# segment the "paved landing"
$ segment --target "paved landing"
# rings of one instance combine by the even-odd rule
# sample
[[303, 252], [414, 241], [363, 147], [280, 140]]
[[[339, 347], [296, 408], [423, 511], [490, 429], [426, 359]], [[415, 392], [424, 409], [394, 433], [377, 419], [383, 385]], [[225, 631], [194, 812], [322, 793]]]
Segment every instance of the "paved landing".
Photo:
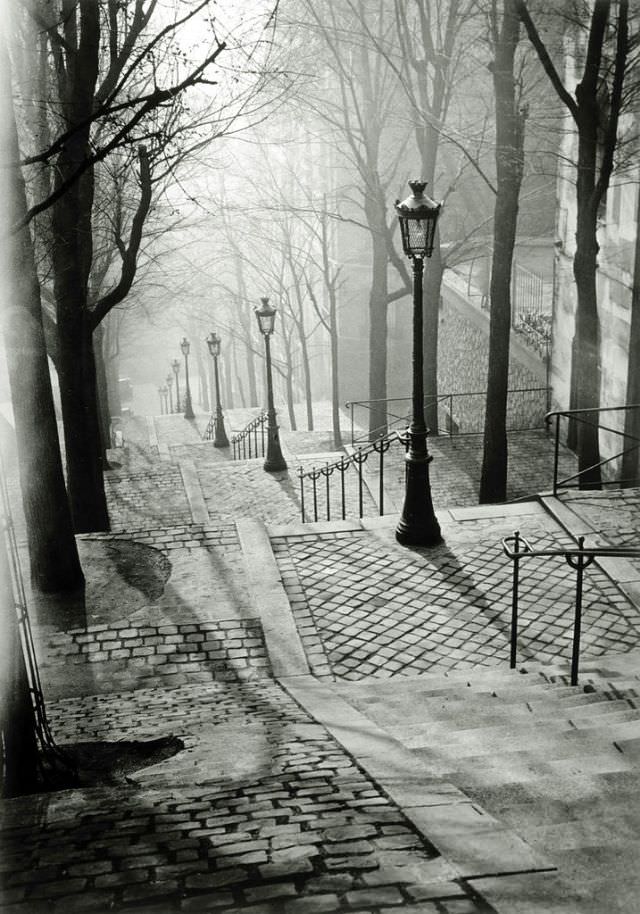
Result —
[[[272, 528], [272, 545], [314, 675], [350, 679], [371, 676], [396, 676], [482, 665], [502, 665], [508, 662], [511, 612], [512, 566], [502, 552], [501, 538], [510, 535], [517, 526], [539, 548], [557, 548], [573, 544], [571, 539], [538, 505], [439, 512], [445, 544], [432, 550], [405, 549], [394, 542], [395, 519], [383, 518], [368, 525], [301, 527], [289, 531]], [[563, 559], [530, 559], [522, 563], [518, 655], [521, 660], [553, 661], [570, 657], [576, 576]], [[640, 643], [640, 613], [599, 568], [589, 569], [584, 607], [582, 654], [586, 657], [614, 650], [629, 650]], [[454, 514], [467, 520], [454, 522]]]

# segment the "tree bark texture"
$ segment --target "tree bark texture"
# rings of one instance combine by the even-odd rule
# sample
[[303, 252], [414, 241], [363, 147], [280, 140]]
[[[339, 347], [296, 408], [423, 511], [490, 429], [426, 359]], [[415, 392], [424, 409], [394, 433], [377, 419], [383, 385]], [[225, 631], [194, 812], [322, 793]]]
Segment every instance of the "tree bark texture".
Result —
[[[30, 230], [24, 226], [4, 243], [12, 286], [3, 301], [3, 326], [16, 436], [20, 481], [27, 531], [31, 578], [35, 587], [46, 592], [69, 591], [82, 587], [84, 580], [75, 541], [64, 479], [42, 318], [40, 291]], [[23, 177], [17, 163], [19, 159], [18, 142], [13, 111], [7, 102], [5, 122], [3, 159], [14, 165], [5, 172], [5, 196], [12, 219], [17, 223], [27, 210], [27, 199]], [[10, 99], [8, 80], [2, 80], [5, 99]], [[0, 66], [0, 70], [8, 75], [7, 66]]]
[[[636, 218], [636, 232], [633, 287], [632, 291], [630, 329], [628, 350], [626, 405], [640, 404], [640, 195], [639, 193]], [[622, 461], [621, 476], [623, 487], [637, 486], [640, 470], [640, 442], [632, 439], [640, 439], [640, 408], [626, 411], [625, 415], [624, 430], [626, 438], [624, 445], [626, 451]]]
[[19, 630], [5, 532], [0, 530], [0, 629], [2, 636], [0, 644], [0, 730], [3, 746], [2, 756], [4, 768], [0, 784], [4, 798], [34, 792], [38, 789], [39, 775], [39, 756], [35, 713], [31, 698], [25, 662]]
[[[58, 368], [65, 436], [68, 488], [75, 529], [79, 532], [107, 530], [109, 525], [102, 470], [96, 375], [88, 297], [88, 284], [93, 252], [91, 223], [94, 189], [94, 170], [90, 168], [54, 203], [52, 216], [53, 236], [52, 255], [59, 341]], [[56, 159], [56, 187], [61, 186], [80, 169], [89, 150], [89, 118], [92, 112], [98, 72], [99, 44], [99, 6], [90, 0], [79, 0], [79, 36], [72, 35], [69, 40], [78, 43], [73, 55], [73, 65], [67, 68], [65, 108], [65, 126], [73, 131]], [[67, 29], [73, 31], [76, 11], [70, 9]]]
[[387, 327], [388, 295], [387, 250], [385, 241], [380, 228], [380, 220], [371, 215], [368, 219], [370, 225], [375, 224], [379, 229], [372, 232], [372, 281], [369, 296], [369, 399], [376, 402], [371, 403], [369, 415], [369, 439], [374, 440], [387, 431], [387, 405], [385, 401], [387, 396]]
[[494, 245], [490, 289], [490, 317], [489, 350], [483, 453], [479, 499], [480, 503], [505, 501], [507, 492], [508, 452], [506, 427], [511, 319], [511, 276], [518, 215], [518, 203], [523, 171], [525, 113], [518, 110], [514, 70], [515, 54], [519, 38], [519, 23], [512, 0], [504, 0], [501, 26], [498, 34], [496, 25], [495, 59], [493, 73], [496, 109], [496, 150], [497, 190], [494, 214]]

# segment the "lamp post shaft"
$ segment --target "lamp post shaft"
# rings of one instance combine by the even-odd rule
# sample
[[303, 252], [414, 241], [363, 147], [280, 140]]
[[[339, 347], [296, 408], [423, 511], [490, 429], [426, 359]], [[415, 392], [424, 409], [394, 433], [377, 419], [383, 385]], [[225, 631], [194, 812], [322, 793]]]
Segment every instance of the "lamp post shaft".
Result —
[[214, 447], [229, 447], [229, 442], [226, 433], [220, 399], [219, 371], [218, 364], [218, 355], [213, 355], [214, 367], [215, 388], [216, 400], [216, 411], [215, 424]]
[[180, 412], [180, 389], [179, 382], [178, 371], [175, 371], [176, 389], [176, 412]]
[[406, 479], [405, 500], [401, 517], [396, 530], [396, 539], [404, 545], [425, 546], [434, 546], [442, 541], [441, 531], [433, 508], [429, 478], [429, 464], [431, 460], [427, 448], [427, 432], [424, 409], [423, 352], [423, 258], [413, 257], [413, 360], [412, 419], [409, 431], [409, 448], [406, 458]]
[[173, 413], [173, 400], [172, 389], [169, 385], [168, 388], [168, 394], [169, 406], [168, 411], [169, 413]]
[[268, 422], [267, 451], [264, 468], [268, 472], [282, 471], [287, 469], [287, 465], [281, 450], [279, 439], [279, 435], [274, 404], [270, 344], [270, 338], [267, 333], [265, 339], [267, 390], [267, 414]]
[[185, 352], [184, 356], [185, 360], [185, 384], [186, 388], [185, 399], [185, 411], [184, 415], [185, 419], [194, 419], [195, 417], [192, 406], [189, 379], [188, 357], [188, 353]]

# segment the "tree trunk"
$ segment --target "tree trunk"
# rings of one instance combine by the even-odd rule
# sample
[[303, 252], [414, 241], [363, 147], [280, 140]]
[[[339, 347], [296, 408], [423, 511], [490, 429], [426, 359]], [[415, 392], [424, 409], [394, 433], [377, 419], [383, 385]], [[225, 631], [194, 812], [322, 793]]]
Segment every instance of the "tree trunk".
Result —
[[330, 309], [329, 320], [331, 363], [331, 387], [333, 442], [336, 450], [342, 449], [343, 441], [341, 432], [339, 392], [339, 336], [337, 320], [337, 305], [334, 291], [330, 291]]
[[[194, 348], [195, 352], [200, 388], [200, 403], [204, 411], [208, 413], [210, 410], [210, 403], [208, 391], [208, 381], [206, 367], [203, 361], [199, 345], [197, 342]], [[212, 361], [211, 356], [207, 353], [207, 361]], [[214, 403], [212, 398], [211, 403]]]
[[314, 430], [313, 405], [310, 364], [309, 361], [307, 341], [303, 325], [300, 326], [300, 341], [305, 391], [305, 398], [307, 421], [307, 428], [310, 432]]
[[104, 353], [104, 331], [102, 325], [98, 325], [93, 332], [93, 343], [96, 368], [97, 401], [98, 405], [99, 424], [102, 458], [106, 466], [106, 452], [111, 446], [111, 419], [106, 368]]
[[[634, 278], [632, 292], [628, 356], [626, 405], [640, 404], [640, 339], [640, 194], [639, 196], [636, 218], [636, 238], [635, 245]], [[624, 442], [625, 449], [630, 449], [623, 456], [621, 473], [622, 485], [626, 487], [637, 485], [640, 468], [640, 441], [632, 439], [640, 439], [640, 409], [627, 410], [625, 414], [624, 431], [626, 438]]]
[[431, 259], [427, 261], [425, 268], [425, 290], [423, 304], [423, 312], [424, 316], [423, 333], [425, 410], [425, 420], [430, 435], [437, 435], [439, 431], [438, 410], [438, 350], [439, 308], [443, 270], [439, 242], [437, 238]]
[[289, 365], [285, 378], [287, 405], [289, 419], [291, 431], [297, 431], [297, 424], [294, 404], [293, 373]]
[[576, 238], [577, 242], [574, 264], [574, 276], [576, 281], [578, 302], [576, 313], [574, 353], [577, 357], [575, 401], [579, 409], [597, 408], [592, 412], [585, 414], [586, 421], [576, 421], [576, 439], [581, 489], [601, 489], [601, 479], [598, 423], [599, 415], [597, 410], [600, 400], [600, 337], [597, 307], [597, 265], [596, 214], [581, 197], [579, 178], [578, 183], [578, 214]]
[[508, 458], [506, 424], [511, 318], [511, 275], [518, 214], [518, 202], [522, 178], [525, 113], [517, 110], [514, 58], [519, 36], [519, 23], [512, 0], [504, 0], [502, 22], [499, 39], [496, 46], [493, 73], [496, 107], [496, 144], [497, 190], [494, 214], [494, 246], [490, 290], [491, 301], [488, 369], [483, 456], [479, 497], [480, 503], [505, 501], [507, 492]]
[[0, 531], [0, 631], [3, 635], [0, 639], [0, 732], [2, 740], [2, 757], [4, 770], [0, 782], [3, 797], [10, 797], [35, 792], [39, 785], [39, 758], [36, 723], [19, 630], [8, 555], [8, 548], [4, 531]]
[[[4, 251], [8, 261], [5, 274], [12, 283], [3, 296], [3, 325], [17, 445], [20, 482], [26, 523], [31, 577], [34, 587], [46, 592], [70, 591], [81, 587], [84, 582], [73, 531], [62, 467], [57, 427], [42, 319], [41, 301], [31, 236], [28, 228], [23, 228], [5, 240]], [[27, 209], [25, 186], [18, 166], [19, 152], [8, 75], [7, 59], [0, 61], [0, 76], [4, 73], [1, 94], [6, 101], [3, 137], [3, 160], [13, 165], [4, 172], [4, 195], [11, 218], [17, 221], [23, 218]]]
[[[91, 167], [57, 200], [52, 209], [52, 255], [59, 341], [58, 368], [64, 425], [68, 488], [74, 525], [77, 533], [110, 529], [102, 473], [97, 400], [97, 386], [88, 300], [88, 281], [93, 255], [92, 226], [91, 222], [94, 191], [94, 176]], [[83, 165], [89, 144], [89, 117], [93, 109], [93, 97], [98, 71], [99, 37], [99, 7], [88, 0], [79, 3], [81, 33], [73, 72], [69, 74], [68, 102], [65, 110], [66, 124], [71, 133], [56, 160], [56, 188], [71, 179]], [[74, 18], [78, 12], [74, 8], [68, 15]]]
[[383, 233], [372, 233], [372, 283], [369, 299], [369, 399], [376, 402], [371, 403], [369, 415], [369, 439], [374, 440], [387, 432], [387, 382], [386, 378], [387, 368], [387, 314], [388, 292], [387, 254]]
[[238, 357], [236, 341], [234, 337], [232, 350], [233, 356], [233, 363], [235, 376], [238, 389], [238, 393], [240, 400], [240, 406], [245, 409], [248, 406], [245, 395], [243, 381], [238, 362]]
[[110, 416], [119, 416], [122, 409], [119, 380], [119, 345], [118, 336], [119, 332], [116, 313], [111, 312], [99, 326], [103, 327], [105, 336], [103, 351], [107, 384], [107, 398]]
[[251, 345], [248, 343], [245, 344], [246, 364], [248, 386], [249, 406], [259, 406], [259, 399], [257, 389], [255, 358]]

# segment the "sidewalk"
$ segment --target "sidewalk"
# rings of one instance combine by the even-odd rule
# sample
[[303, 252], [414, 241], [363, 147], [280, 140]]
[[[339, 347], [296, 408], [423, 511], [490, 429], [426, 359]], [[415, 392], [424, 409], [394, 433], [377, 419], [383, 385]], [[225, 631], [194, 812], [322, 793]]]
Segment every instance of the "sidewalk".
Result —
[[[113, 532], [78, 538], [88, 582], [85, 605], [70, 608], [40, 601], [34, 611], [42, 677], [51, 727], [59, 744], [176, 738], [184, 748], [146, 768], [120, 765], [100, 785], [2, 801], [1, 862], [4, 875], [3, 911], [14, 914], [48, 911], [241, 911], [250, 914], [389, 914], [451, 914], [597, 911], [559, 880], [556, 861], [522, 838], [513, 826], [415, 751], [392, 726], [392, 703], [416, 674], [424, 684], [462, 675], [498, 675], [505, 668], [509, 570], [496, 544], [517, 526], [533, 538], [562, 542], [567, 536], [540, 506], [438, 511], [447, 544], [430, 553], [401, 549], [393, 538], [393, 518], [300, 526], [295, 473], [266, 475], [259, 460], [235, 464], [199, 437], [197, 426], [169, 415], [148, 426], [136, 421], [125, 460], [107, 474]], [[594, 571], [584, 653], [598, 663], [609, 650], [630, 650], [638, 643], [639, 613], [601, 572]], [[533, 570], [538, 593], [529, 603], [545, 613], [522, 632], [522, 658], [562, 665], [566, 652], [563, 612], [569, 599], [567, 571]], [[326, 441], [288, 433], [287, 452]]]

